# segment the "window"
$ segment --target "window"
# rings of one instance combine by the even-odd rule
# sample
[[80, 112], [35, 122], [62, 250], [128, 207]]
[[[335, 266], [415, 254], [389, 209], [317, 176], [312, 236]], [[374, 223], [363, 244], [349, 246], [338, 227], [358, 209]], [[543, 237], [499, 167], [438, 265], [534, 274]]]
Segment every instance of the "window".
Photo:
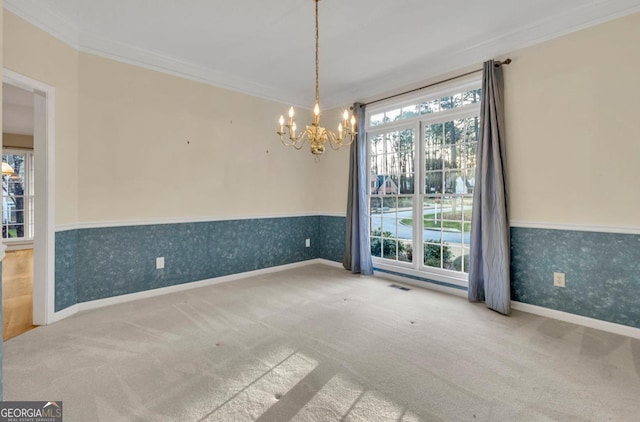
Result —
[[5, 241], [29, 241], [33, 239], [33, 211], [34, 207], [33, 164], [33, 151], [3, 149], [2, 161], [10, 166], [10, 170], [6, 171], [6, 165], [3, 165], [2, 184], [2, 236]]
[[480, 96], [480, 79], [474, 78], [405, 100], [404, 104], [383, 105], [367, 111], [367, 130], [370, 186], [369, 205], [371, 249], [375, 266], [409, 274], [422, 275], [436, 280], [466, 285], [469, 262], [469, 251], [477, 143], [479, 126]]

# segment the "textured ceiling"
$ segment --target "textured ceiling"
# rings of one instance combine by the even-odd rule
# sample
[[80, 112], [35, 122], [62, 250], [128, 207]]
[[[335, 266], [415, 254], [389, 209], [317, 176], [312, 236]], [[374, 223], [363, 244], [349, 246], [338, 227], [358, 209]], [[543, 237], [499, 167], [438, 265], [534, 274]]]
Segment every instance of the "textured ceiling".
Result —
[[[110, 57], [262, 97], [308, 107], [313, 104], [314, 62], [314, 4], [312, 0], [192, 0], [185, 2], [150, 0], [55, 0], [4, 0], [5, 7], [80, 50]], [[368, 99], [462, 68], [469, 66], [560, 35], [640, 10], [640, 0], [538, 0], [534, 1], [488, 0], [481, 1], [461, 0], [434, 1], [424, 0], [321, 0], [320, 5], [320, 74], [321, 104], [326, 108]]]

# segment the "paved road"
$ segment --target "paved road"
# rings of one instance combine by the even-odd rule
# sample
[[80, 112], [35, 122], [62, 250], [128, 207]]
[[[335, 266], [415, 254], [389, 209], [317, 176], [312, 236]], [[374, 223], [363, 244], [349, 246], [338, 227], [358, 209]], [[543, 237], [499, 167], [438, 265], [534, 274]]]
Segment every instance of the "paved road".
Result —
[[[381, 213], [372, 213], [373, 222], [374, 227], [382, 216], [382, 223], [383, 231], [391, 232], [392, 236], [396, 238], [396, 233], [398, 234], [397, 238], [402, 239], [412, 239], [412, 227], [406, 225], [400, 224], [400, 220], [406, 218], [413, 218], [412, 211], [408, 210], [401, 210], [397, 212], [398, 219], [396, 224], [396, 210], [388, 210]], [[470, 233], [447, 231], [442, 233], [443, 240], [448, 243], [452, 244], [456, 243], [459, 244], [463, 243], [469, 246], [470, 240]], [[440, 235], [439, 230], [429, 229], [424, 229], [424, 241], [439, 241]], [[432, 215], [436, 212], [428, 209], [423, 212], [425, 216]], [[437, 212], [447, 212], [451, 209], [441, 209]], [[471, 209], [470, 205], [464, 209]]]

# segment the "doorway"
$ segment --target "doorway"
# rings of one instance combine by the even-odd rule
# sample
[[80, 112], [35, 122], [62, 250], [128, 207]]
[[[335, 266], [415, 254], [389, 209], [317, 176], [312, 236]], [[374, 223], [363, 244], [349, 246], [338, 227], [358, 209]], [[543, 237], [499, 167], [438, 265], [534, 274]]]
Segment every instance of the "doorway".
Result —
[[7, 249], [2, 268], [2, 306], [3, 342], [34, 328], [33, 321], [33, 244], [34, 226], [33, 222], [34, 210], [34, 144], [33, 140], [34, 126], [34, 93], [3, 83], [2, 180], [2, 226], [1, 237]]
[[[4, 68], [3, 79], [3, 141], [9, 138], [6, 134], [12, 132], [31, 138], [31, 152], [28, 145], [17, 143], [16, 138], [10, 140], [10, 150], [3, 147], [3, 161], [13, 161], [22, 173], [18, 175], [15, 169], [7, 169], [8, 176], [3, 176], [3, 184], [17, 183], [19, 179], [28, 177], [26, 171], [31, 170], [30, 179], [24, 186], [24, 192], [8, 189], [3, 202], [3, 242], [7, 249], [7, 255], [3, 264], [3, 315], [11, 319], [7, 323], [14, 322], [24, 330], [35, 326], [55, 322], [54, 281], [54, 259], [55, 255], [54, 230], [54, 146], [55, 122], [54, 115], [55, 93], [54, 88]], [[13, 305], [19, 304], [23, 309], [31, 307], [31, 318], [20, 316], [11, 317], [10, 313], [17, 308], [4, 300], [13, 301]], [[29, 301], [29, 279], [31, 280], [32, 292]], [[4, 288], [7, 283], [14, 283], [9, 287]], [[22, 100], [16, 100], [16, 96], [21, 96]], [[13, 332], [9, 328], [7, 335]], [[5, 303], [8, 307], [5, 312]]]

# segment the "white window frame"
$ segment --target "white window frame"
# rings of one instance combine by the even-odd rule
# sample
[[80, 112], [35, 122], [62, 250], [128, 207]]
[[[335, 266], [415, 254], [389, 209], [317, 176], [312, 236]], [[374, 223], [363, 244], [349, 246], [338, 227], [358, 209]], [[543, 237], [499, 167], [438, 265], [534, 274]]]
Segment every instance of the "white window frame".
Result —
[[[367, 213], [369, 225], [371, 221], [370, 199], [371, 195], [371, 138], [388, 132], [406, 130], [413, 130], [415, 135], [414, 180], [413, 206], [414, 224], [416, 220], [415, 216], [421, 216], [423, 212], [423, 205], [425, 194], [425, 174], [424, 163], [425, 149], [423, 136], [425, 126], [467, 117], [480, 116], [480, 102], [473, 104], [438, 112], [420, 115], [409, 118], [370, 126], [371, 116], [399, 108], [437, 99], [462, 92], [481, 88], [482, 84], [481, 75], [475, 75], [466, 78], [457, 80], [415, 93], [378, 103], [373, 106], [367, 106], [365, 116], [366, 122], [365, 126], [367, 153], [367, 201]], [[424, 231], [424, 223], [422, 218], [418, 218], [418, 223], [413, 229], [412, 247], [414, 259], [411, 263], [376, 257], [372, 257], [374, 267], [385, 270], [464, 287], [468, 287], [468, 274], [461, 272], [425, 266], [423, 261], [424, 247], [423, 235]], [[371, 232], [371, 227], [368, 228], [368, 236]]]
[[[20, 249], [20, 246], [31, 247], [34, 237], [34, 154], [33, 150], [7, 147], [2, 149], [2, 155], [25, 155], [24, 184], [25, 188], [24, 195], [24, 219], [23, 223], [25, 236], [21, 238], [3, 238], [2, 241], [7, 245], [9, 250], [14, 249]], [[5, 196], [3, 191], [3, 203]], [[3, 228], [5, 224], [3, 220], [2, 224]], [[4, 203], [1, 205], [4, 207]]]

